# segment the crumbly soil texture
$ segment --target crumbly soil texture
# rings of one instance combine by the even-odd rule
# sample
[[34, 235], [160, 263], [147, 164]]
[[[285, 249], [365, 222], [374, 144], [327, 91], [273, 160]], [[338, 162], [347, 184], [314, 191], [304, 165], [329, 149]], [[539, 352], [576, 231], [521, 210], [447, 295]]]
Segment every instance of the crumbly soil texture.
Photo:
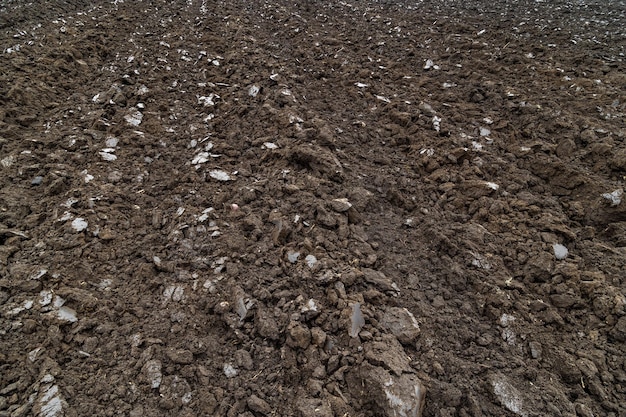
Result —
[[298, 416], [302, 417], [417, 416], [626, 416], [626, 56], [626, 5], [623, 0], [538, 1], [315, 1], [259, 0], [117, 1], [111, 2], [1, 0], [0, 11], [0, 416]]

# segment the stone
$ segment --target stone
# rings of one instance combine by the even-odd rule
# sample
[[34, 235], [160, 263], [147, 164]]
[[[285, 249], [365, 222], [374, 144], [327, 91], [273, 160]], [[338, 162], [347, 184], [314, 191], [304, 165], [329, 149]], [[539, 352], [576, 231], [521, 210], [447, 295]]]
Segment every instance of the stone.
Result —
[[333, 199], [330, 203], [331, 206], [334, 211], [342, 213], [348, 211], [352, 206], [352, 204], [345, 198], [341, 198], [337, 199]]
[[385, 310], [380, 321], [381, 326], [391, 332], [398, 340], [401, 344], [411, 344], [416, 340], [420, 333], [420, 329], [416, 319], [410, 311], [405, 308], [391, 307]]
[[490, 383], [492, 387], [494, 395], [501, 404], [508, 410], [520, 416], [527, 416], [528, 414], [526, 410], [525, 400], [519, 390], [503, 375], [498, 374], [490, 376]]
[[374, 413], [373, 415], [385, 417], [421, 417], [425, 402], [426, 389], [417, 376], [409, 373], [398, 376], [393, 375], [383, 368], [366, 363], [347, 374], [347, 384], [351, 395], [355, 400], [357, 407]]

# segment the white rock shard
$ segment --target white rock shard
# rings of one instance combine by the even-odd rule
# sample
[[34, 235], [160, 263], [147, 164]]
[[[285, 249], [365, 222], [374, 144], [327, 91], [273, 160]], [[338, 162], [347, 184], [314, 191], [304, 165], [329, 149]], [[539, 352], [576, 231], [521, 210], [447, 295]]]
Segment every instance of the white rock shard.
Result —
[[248, 95], [252, 97], [256, 97], [260, 91], [260, 87], [256, 85], [252, 85], [249, 89], [248, 91]]
[[554, 245], [553, 243], [553, 248], [554, 254], [557, 260], [561, 260], [565, 259], [568, 255], [568, 248], [561, 244], [555, 243]]
[[524, 417], [528, 416], [527, 412], [524, 408], [524, 406], [520, 392], [502, 376], [498, 376], [493, 378], [491, 382], [494, 394], [505, 408], [518, 415]]
[[143, 115], [141, 112], [136, 109], [133, 108], [134, 111], [124, 116], [124, 120], [129, 124], [134, 127], [136, 127], [140, 125], [142, 121]]
[[78, 321], [78, 319], [74, 310], [68, 307], [64, 306], [61, 306], [57, 311], [57, 315], [59, 319], [59, 320], [71, 323]]
[[224, 171], [222, 170], [212, 170], [208, 173], [210, 177], [219, 181], [230, 181], [231, 179], [230, 175]]
[[624, 190], [622, 189], [617, 189], [610, 193], [606, 193], [602, 194], [602, 197], [609, 201], [611, 204], [611, 206], [617, 206], [621, 203], [624, 192]]
[[84, 219], [79, 217], [75, 219], [71, 222], [71, 226], [76, 232], [80, 232], [84, 230], [88, 227], [88, 222]]

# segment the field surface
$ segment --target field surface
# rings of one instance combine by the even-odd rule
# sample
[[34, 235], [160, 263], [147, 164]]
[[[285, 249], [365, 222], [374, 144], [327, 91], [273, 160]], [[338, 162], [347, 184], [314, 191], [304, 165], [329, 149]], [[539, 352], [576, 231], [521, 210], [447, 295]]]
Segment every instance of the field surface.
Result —
[[626, 416], [626, 5], [624, 1], [286, 1], [26, 1], [0, 0], [0, 417], [122, 416], [333, 417]]

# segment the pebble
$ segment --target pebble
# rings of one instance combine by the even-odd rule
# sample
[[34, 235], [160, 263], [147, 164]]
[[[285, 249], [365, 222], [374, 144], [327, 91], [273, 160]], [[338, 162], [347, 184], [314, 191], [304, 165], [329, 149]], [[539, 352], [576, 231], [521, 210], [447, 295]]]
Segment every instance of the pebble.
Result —
[[80, 232], [84, 230], [88, 227], [88, 222], [82, 218], [81, 219], [80, 217], [75, 219], [71, 222], [71, 226], [76, 232]]
[[220, 170], [212, 170], [208, 173], [210, 177], [219, 181], [230, 181], [231, 179], [230, 175], [224, 171]]
[[228, 364], [224, 364], [223, 368], [224, 374], [225, 374], [227, 378], [231, 378], [235, 377], [238, 373], [237, 369], [232, 366], [232, 364], [226, 363]]
[[252, 97], [256, 97], [260, 91], [260, 87], [256, 85], [252, 85], [249, 89], [248, 91], [248, 95]]
[[568, 250], [565, 246], [561, 244], [555, 243], [554, 245], [553, 243], [553, 248], [554, 254], [557, 260], [561, 260], [565, 259], [568, 255]]
[[142, 373], [144, 374], [147, 380], [151, 385], [152, 388], [159, 388], [161, 384], [162, 380], [162, 375], [161, 371], [162, 365], [160, 361], [152, 359], [146, 362], [142, 369]]
[[407, 344], [413, 343], [420, 334], [420, 329], [417, 321], [412, 313], [405, 308], [389, 307], [384, 313], [380, 321], [381, 326], [390, 331], [397, 338], [400, 343]]
[[313, 255], [307, 255], [305, 258], [305, 260], [307, 264], [310, 268], [313, 268], [317, 262], [318, 262], [316, 257]]
[[492, 377], [491, 384], [495, 395], [503, 406], [510, 411], [516, 414], [523, 416], [527, 415], [520, 392], [502, 375]]
[[78, 321], [76, 314], [76, 311], [68, 307], [64, 306], [61, 306], [57, 311], [57, 315], [59, 319], [60, 320], [66, 322], [73, 323], [77, 321]]
[[624, 192], [623, 189], [617, 189], [610, 193], [606, 193], [602, 194], [602, 197], [607, 200], [611, 203], [611, 206], [617, 206], [621, 203]]
[[31, 182], [31, 185], [36, 186], [40, 185], [43, 181], [43, 177], [41, 176], [37, 176], [33, 178]]
[[344, 212], [349, 210], [352, 206], [352, 204], [345, 198], [339, 198], [337, 199], [333, 199], [330, 204], [333, 209], [337, 212]]
[[293, 264], [294, 263], [296, 263], [300, 255], [300, 253], [298, 252], [289, 251], [287, 255], [288, 259], [289, 262]]

